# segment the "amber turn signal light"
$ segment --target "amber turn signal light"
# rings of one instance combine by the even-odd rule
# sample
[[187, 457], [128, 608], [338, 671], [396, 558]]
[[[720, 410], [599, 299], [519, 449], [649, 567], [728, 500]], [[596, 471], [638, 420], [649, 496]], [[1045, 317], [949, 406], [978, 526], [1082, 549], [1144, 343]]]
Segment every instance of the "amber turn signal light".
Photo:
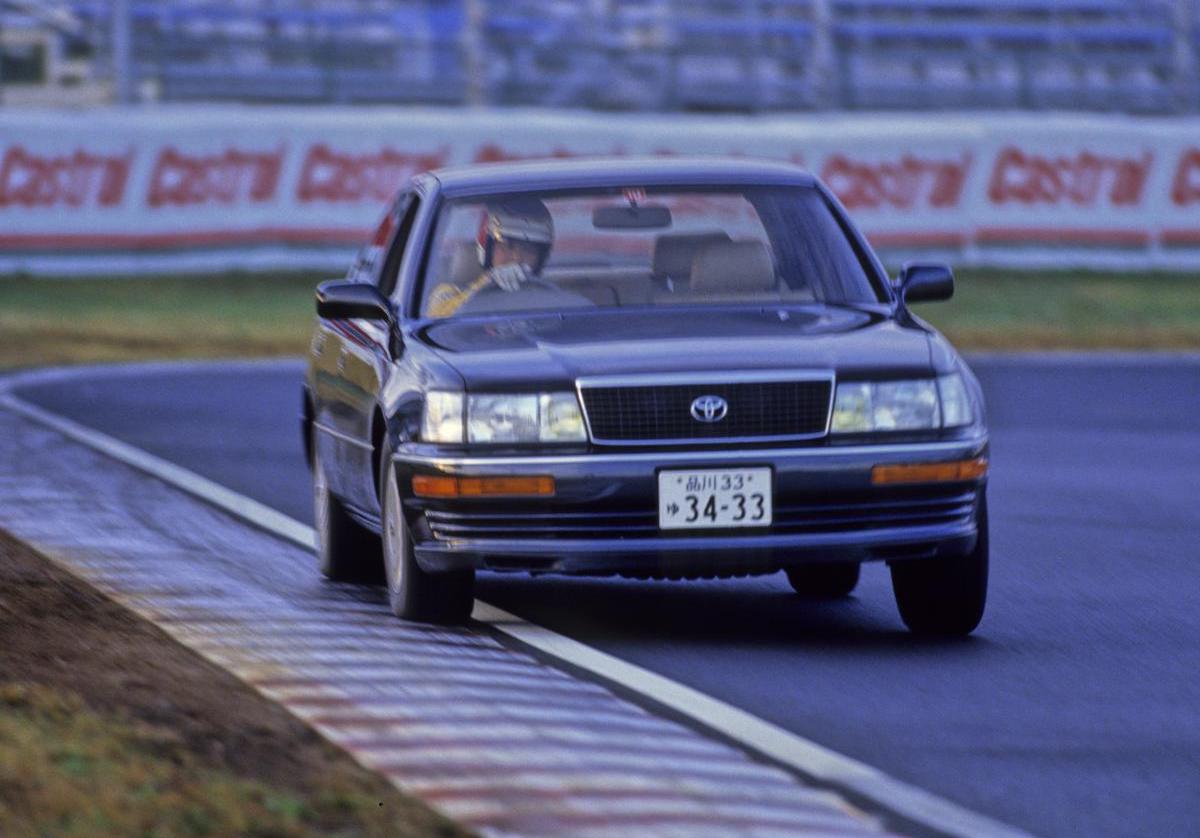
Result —
[[507, 497], [551, 496], [555, 494], [555, 482], [553, 476], [473, 477], [462, 477], [417, 475], [412, 478], [413, 493], [421, 497], [448, 498]]
[[880, 485], [904, 483], [949, 482], [974, 480], [986, 475], [988, 468], [988, 460], [982, 457], [977, 459], [937, 463], [908, 464], [894, 465], [877, 465], [872, 470], [871, 478], [873, 484]]

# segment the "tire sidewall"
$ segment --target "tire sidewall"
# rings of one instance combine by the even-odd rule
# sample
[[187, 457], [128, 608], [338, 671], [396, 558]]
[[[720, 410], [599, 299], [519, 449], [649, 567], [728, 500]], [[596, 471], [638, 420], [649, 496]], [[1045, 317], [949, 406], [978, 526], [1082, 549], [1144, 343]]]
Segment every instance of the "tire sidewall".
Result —
[[974, 550], [962, 557], [915, 561], [911, 563], [892, 567], [892, 576], [895, 598], [904, 622], [914, 633], [943, 636], [964, 636], [972, 632], [982, 619], [986, 606], [990, 564], [990, 546], [986, 488], [980, 491], [977, 509], [977, 537]]
[[313, 480], [314, 528], [316, 535], [316, 549], [320, 571], [326, 576], [331, 576], [334, 571], [331, 542], [332, 538], [330, 528], [334, 511], [331, 507], [333, 499], [329, 489], [328, 482], [324, 469], [319, 445], [314, 445], [312, 470]]
[[396, 616], [406, 619], [446, 624], [461, 624], [469, 619], [473, 604], [474, 570], [427, 573], [417, 563], [412, 541], [403, 512], [403, 505], [395, 465], [392, 461], [390, 445], [383, 449], [381, 472], [380, 501], [385, 575], [390, 609]]
[[384, 460], [382, 471], [380, 495], [381, 503], [381, 516], [385, 577], [389, 603], [394, 613], [404, 615], [411, 612], [414, 574], [416, 569], [413, 562], [411, 544], [403, 515], [395, 469], [389, 458]]

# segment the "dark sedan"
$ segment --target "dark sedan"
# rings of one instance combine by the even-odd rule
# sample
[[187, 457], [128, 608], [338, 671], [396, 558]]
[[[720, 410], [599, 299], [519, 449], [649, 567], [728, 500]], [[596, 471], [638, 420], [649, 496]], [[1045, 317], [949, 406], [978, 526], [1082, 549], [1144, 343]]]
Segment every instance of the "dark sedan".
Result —
[[385, 576], [392, 609], [401, 617], [449, 622], [469, 617], [475, 570], [677, 578], [720, 577], [784, 571], [796, 591], [807, 596], [845, 596], [856, 586], [862, 561], [888, 561], [901, 617], [914, 632], [963, 635], [975, 629], [985, 608], [988, 566], [986, 487], [988, 443], [980, 386], [948, 341], [907, 309], [913, 301], [950, 298], [954, 278], [945, 266], [909, 264], [893, 282], [833, 195], [812, 176], [794, 167], [741, 161], [605, 160], [447, 169], [419, 176], [396, 200], [345, 280], [321, 285], [303, 401], [303, 432], [312, 471], [321, 567], [334, 580]]

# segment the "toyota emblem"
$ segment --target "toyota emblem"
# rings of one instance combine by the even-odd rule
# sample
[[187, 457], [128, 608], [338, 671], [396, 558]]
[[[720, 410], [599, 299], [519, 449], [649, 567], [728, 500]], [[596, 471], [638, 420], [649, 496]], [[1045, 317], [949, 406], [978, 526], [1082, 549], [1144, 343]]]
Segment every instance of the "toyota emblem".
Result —
[[714, 423], [722, 420], [728, 412], [728, 403], [721, 397], [714, 395], [705, 395], [697, 398], [691, 403], [690, 412], [692, 417], [699, 422]]

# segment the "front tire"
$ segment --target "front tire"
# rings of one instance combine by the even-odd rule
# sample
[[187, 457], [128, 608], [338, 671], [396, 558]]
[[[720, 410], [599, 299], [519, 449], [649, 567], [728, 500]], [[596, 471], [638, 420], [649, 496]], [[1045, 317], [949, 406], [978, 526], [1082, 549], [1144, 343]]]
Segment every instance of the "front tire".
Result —
[[312, 468], [316, 549], [320, 571], [330, 580], [348, 582], [377, 583], [382, 575], [382, 547], [379, 537], [362, 527], [350, 517], [338, 499], [330, 490], [318, 446], [314, 446]]
[[803, 596], [818, 598], [841, 598], [849, 595], [857, 586], [860, 576], [860, 564], [853, 562], [826, 562], [805, 564], [785, 569], [788, 580], [795, 592]]
[[975, 630], [983, 615], [986, 603], [989, 562], [988, 520], [986, 494], [981, 491], [977, 513], [978, 538], [974, 550], [966, 556], [897, 562], [891, 568], [894, 594], [902, 619], [911, 631], [918, 634], [942, 636], [964, 636]]
[[384, 565], [389, 602], [392, 612], [398, 617], [410, 620], [449, 624], [459, 624], [468, 621], [473, 605], [474, 570], [430, 573], [421, 569], [415, 560], [412, 543], [402, 511], [395, 469], [388, 457], [384, 462], [381, 495]]

